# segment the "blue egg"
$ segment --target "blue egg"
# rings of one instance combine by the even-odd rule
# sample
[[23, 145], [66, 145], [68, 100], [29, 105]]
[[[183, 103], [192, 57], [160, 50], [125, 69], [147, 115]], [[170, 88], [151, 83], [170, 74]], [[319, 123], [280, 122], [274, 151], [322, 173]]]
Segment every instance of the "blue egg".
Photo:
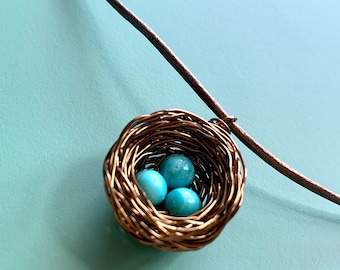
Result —
[[182, 217], [187, 216], [189, 216], [201, 209], [202, 205], [200, 198], [196, 192], [188, 188], [182, 187], [173, 190], [169, 192], [165, 199], [165, 208], [169, 211], [170, 215]]
[[165, 180], [163, 176], [158, 172], [154, 170], [150, 169], [146, 169], [141, 171], [136, 174], [136, 179], [138, 183], [143, 190], [146, 194], [148, 199], [155, 205], [157, 205], [161, 203], [165, 198], [167, 194], [167, 185]]
[[166, 181], [169, 188], [171, 189], [181, 187], [186, 187], [190, 185], [193, 181], [195, 176], [195, 171], [194, 166], [190, 159], [182, 155], [177, 154], [173, 154], [165, 158], [162, 162], [160, 166], [160, 172], [164, 177]]

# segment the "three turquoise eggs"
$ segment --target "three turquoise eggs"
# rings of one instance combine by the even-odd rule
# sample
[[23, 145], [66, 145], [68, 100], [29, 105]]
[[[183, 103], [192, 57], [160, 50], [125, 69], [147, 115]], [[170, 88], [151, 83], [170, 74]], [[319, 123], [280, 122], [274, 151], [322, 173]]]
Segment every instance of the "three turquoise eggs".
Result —
[[169, 211], [170, 215], [177, 216], [188, 216], [198, 211], [202, 205], [200, 198], [196, 192], [191, 189], [187, 188], [194, 180], [195, 174], [195, 169], [193, 164], [190, 159], [183, 155], [178, 154], [174, 154], [165, 158], [160, 165], [160, 173], [152, 169], [146, 169], [141, 171], [136, 174], [136, 179], [140, 186], [144, 191], [151, 202], [155, 205], [162, 203], [165, 199], [164, 207]]

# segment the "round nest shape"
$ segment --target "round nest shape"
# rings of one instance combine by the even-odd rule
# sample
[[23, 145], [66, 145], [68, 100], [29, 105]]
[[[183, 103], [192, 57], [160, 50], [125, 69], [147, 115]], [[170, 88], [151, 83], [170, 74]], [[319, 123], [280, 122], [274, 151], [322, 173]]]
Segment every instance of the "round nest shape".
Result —
[[[220, 233], [229, 220], [235, 215], [243, 201], [243, 188], [245, 183], [246, 171], [242, 156], [233, 140], [230, 136], [228, 127], [222, 120], [216, 119], [208, 121], [188, 112], [180, 110], [164, 110], [135, 118], [127, 125], [116, 142], [110, 150], [104, 162], [104, 184], [107, 197], [113, 209], [118, 222], [125, 231], [140, 242], [166, 251], [184, 251], [200, 249], [214, 240]], [[178, 217], [172, 216], [160, 206], [154, 206], [147, 198], [145, 193], [138, 184], [135, 176], [138, 171], [145, 169], [153, 169], [158, 170], [162, 161], [171, 154], [182, 154], [191, 159], [195, 168], [195, 178], [190, 187], [198, 194], [202, 202], [202, 208], [197, 212], [187, 217]]]

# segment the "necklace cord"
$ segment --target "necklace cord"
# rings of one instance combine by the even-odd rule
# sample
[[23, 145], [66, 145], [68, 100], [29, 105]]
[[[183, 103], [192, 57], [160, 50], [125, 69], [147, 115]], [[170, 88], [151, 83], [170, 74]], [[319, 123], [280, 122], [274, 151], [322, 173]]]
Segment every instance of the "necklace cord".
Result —
[[[206, 104], [216, 115], [219, 119], [233, 119], [209, 93], [192, 73], [160, 38], [157, 34], [135, 15], [130, 11], [118, 0], [107, 0], [108, 3], [123, 17], [148, 39], [152, 44], [163, 56]], [[307, 189], [330, 201], [340, 205], [340, 195], [333, 192], [300, 173], [279, 159], [261, 145], [254, 139], [234, 121], [228, 121], [227, 123], [232, 133], [244, 144], [258, 156], [268, 164], [281, 173], [293, 181]]]

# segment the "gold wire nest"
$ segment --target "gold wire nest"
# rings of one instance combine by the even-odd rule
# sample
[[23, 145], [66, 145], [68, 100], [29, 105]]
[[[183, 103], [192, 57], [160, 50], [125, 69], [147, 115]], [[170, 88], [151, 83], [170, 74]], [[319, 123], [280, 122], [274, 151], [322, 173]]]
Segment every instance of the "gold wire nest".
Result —
[[[209, 122], [191, 113], [180, 110], [165, 110], [146, 115], [140, 116], [131, 121], [122, 132], [119, 138], [110, 150], [105, 160], [103, 169], [105, 190], [109, 201], [113, 208], [117, 220], [124, 230], [140, 242], [166, 251], [184, 251], [200, 249], [217, 237], [227, 223], [236, 213], [243, 201], [243, 188], [245, 183], [246, 171], [242, 156], [229, 134], [228, 126], [222, 120], [214, 119]], [[170, 215], [160, 206], [154, 206], [147, 198], [145, 194], [136, 181], [135, 174], [142, 169], [153, 169], [158, 170], [160, 164], [165, 157], [174, 153], [182, 154], [190, 158], [195, 167], [195, 178], [193, 183], [190, 187], [199, 194], [203, 205], [202, 209], [188, 217], [175, 217]]]

